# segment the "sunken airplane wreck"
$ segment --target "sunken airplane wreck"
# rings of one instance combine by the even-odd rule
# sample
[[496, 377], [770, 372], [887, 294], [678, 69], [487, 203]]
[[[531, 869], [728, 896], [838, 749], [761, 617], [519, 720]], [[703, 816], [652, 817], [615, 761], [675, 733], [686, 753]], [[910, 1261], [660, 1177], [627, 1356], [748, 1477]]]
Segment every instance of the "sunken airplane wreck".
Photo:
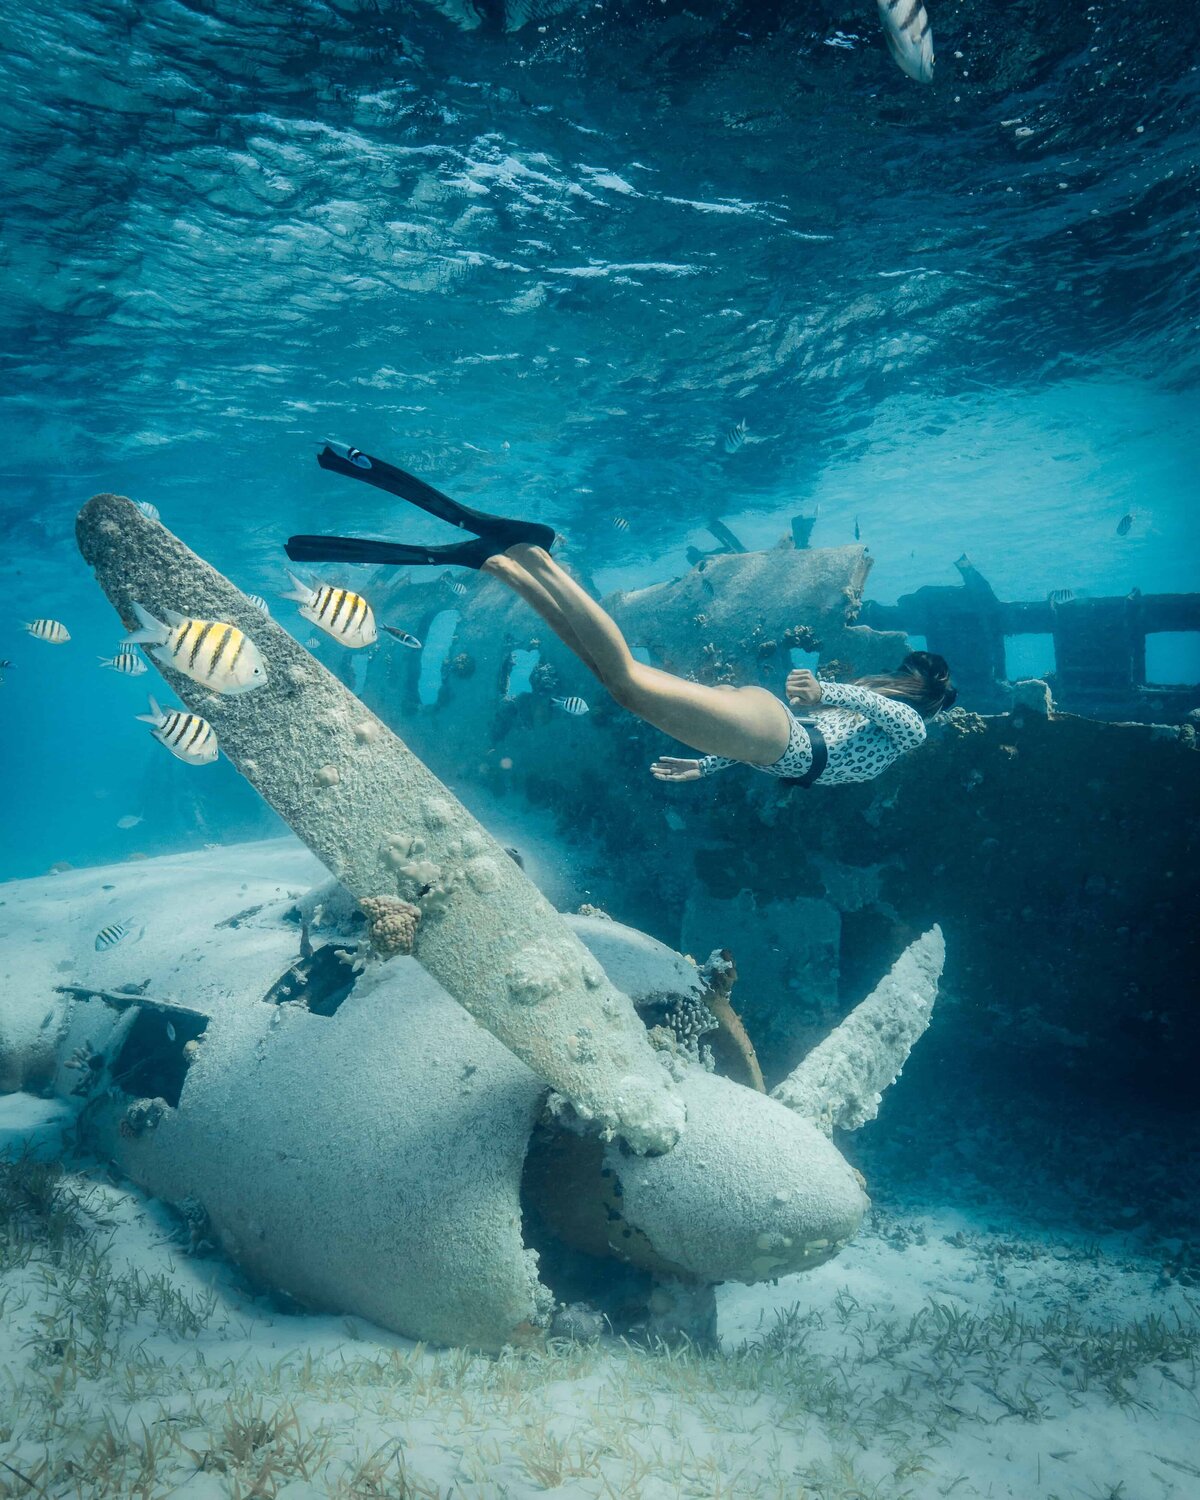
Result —
[[150, 1192], [178, 1205], [255, 1278], [306, 1305], [361, 1315], [413, 1338], [492, 1349], [570, 1324], [569, 1306], [622, 1286], [626, 1322], [631, 1298], [663, 1333], [685, 1321], [702, 1333], [715, 1283], [770, 1279], [825, 1262], [854, 1235], [867, 1203], [860, 1179], [834, 1146], [831, 1133], [867, 1122], [929, 1020], [945, 955], [937, 927], [912, 944], [877, 988], [768, 1096], [731, 1002], [733, 963], [719, 952], [702, 968], [639, 932], [601, 917], [563, 918], [429, 771], [338, 681], [223, 578], [126, 499], [102, 494], [85, 505], [76, 526], [81, 550], [123, 618], [135, 600], [234, 622], [254, 635], [269, 672], [259, 692], [213, 704], [186, 678], [164, 669], [185, 704], [212, 715], [229, 756], [334, 875], [326, 885], [211, 922], [211, 910], [174, 935], [171, 961], [137, 991], [72, 985], [59, 1027], [57, 1088], [83, 1096], [79, 1136]]

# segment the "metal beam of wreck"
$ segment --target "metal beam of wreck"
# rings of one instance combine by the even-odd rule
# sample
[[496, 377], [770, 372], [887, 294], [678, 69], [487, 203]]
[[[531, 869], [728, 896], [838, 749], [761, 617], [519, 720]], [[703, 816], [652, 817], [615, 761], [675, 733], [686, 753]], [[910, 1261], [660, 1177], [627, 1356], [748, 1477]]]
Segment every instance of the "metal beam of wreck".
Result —
[[227, 757], [355, 897], [401, 896], [420, 907], [413, 954], [452, 997], [588, 1119], [643, 1152], [662, 1152], [675, 1144], [684, 1126], [685, 1110], [628, 998], [613, 987], [584, 945], [503, 850], [417, 757], [339, 681], [231, 583], [125, 497], [100, 493], [84, 505], [75, 525], [79, 549], [127, 627], [135, 627], [134, 601], [161, 620], [169, 609], [194, 618], [231, 622], [252, 638], [267, 665], [266, 685], [239, 696], [218, 696], [166, 666], [161, 673], [186, 706], [212, 723]]

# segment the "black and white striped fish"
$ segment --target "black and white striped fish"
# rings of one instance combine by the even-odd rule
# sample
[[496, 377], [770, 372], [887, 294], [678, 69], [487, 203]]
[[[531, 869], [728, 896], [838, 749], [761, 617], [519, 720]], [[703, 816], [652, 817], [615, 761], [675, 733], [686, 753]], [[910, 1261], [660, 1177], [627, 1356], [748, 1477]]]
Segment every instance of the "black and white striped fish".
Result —
[[568, 715], [577, 716], [587, 714], [589, 710], [589, 704], [579, 696], [571, 696], [563, 698], [551, 698], [552, 704]]
[[613, 528], [619, 532], [626, 533], [630, 531], [630, 524], [627, 518], [616, 514], [612, 519]]
[[69, 631], [60, 621], [43, 618], [30, 622], [23, 622], [25, 630], [34, 637], [52, 644], [60, 644], [65, 643], [71, 639]]
[[1053, 606], [1059, 606], [1069, 602], [1075, 598], [1074, 590], [1067, 588], [1051, 590], [1047, 597], [1049, 603]]
[[452, 573], [448, 571], [440, 575], [440, 581], [445, 584], [451, 593], [460, 598], [465, 596], [468, 591], [466, 584]]
[[724, 449], [727, 454], [733, 454], [739, 451], [745, 444], [748, 432], [748, 427], [744, 417], [726, 433], [724, 440]]
[[135, 503], [137, 509], [148, 519], [152, 521], [160, 521], [160, 511], [156, 506], [149, 502], [140, 501]]
[[96, 952], [107, 952], [128, 938], [133, 931], [133, 922], [125, 921], [106, 926], [99, 930], [95, 936], [94, 947]]
[[153, 737], [166, 747], [172, 754], [187, 764], [198, 766], [213, 763], [218, 757], [218, 740], [212, 726], [202, 717], [180, 709], [162, 710], [154, 698], [149, 698], [150, 713], [136, 716], [138, 721], [151, 724]]
[[405, 647], [415, 650], [422, 650], [422, 642], [415, 636], [399, 628], [384, 624], [382, 628], [392, 637]]
[[247, 597], [248, 602], [265, 616], [270, 618], [270, 610], [268, 602], [264, 597], [258, 594], [249, 594]]
[[139, 653], [131, 649], [121, 649], [111, 658], [99, 657], [100, 665], [124, 675], [133, 676], [140, 676], [148, 670], [145, 662]]
[[324, 446], [336, 456], [363, 470], [368, 470], [372, 468], [371, 460], [360, 450], [347, 444], [325, 438]]
[[357, 593], [327, 585], [311, 588], [289, 571], [293, 588], [281, 597], [299, 602], [301, 615], [347, 648], [357, 649], [376, 644], [378, 634], [374, 614], [366, 600]]
[[174, 669], [215, 692], [228, 695], [242, 694], [264, 685], [267, 679], [266, 665], [256, 646], [241, 630], [227, 622], [213, 622], [185, 617], [173, 611], [165, 611], [167, 624], [158, 620], [136, 602], [131, 605], [140, 627], [126, 638], [126, 645], [145, 644], [156, 662]]
[[930, 22], [922, 0], [877, 0], [889, 50], [900, 69], [917, 82], [932, 83], [935, 62]]

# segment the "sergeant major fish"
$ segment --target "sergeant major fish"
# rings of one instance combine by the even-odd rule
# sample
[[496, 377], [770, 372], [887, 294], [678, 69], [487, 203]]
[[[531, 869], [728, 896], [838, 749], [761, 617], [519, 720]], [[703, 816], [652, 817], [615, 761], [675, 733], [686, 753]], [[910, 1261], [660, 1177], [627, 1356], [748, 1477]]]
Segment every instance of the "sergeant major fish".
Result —
[[589, 713], [589, 704], [579, 696], [571, 696], [563, 698], [551, 698], [552, 704], [568, 715], [577, 716]]
[[166, 610], [167, 623], [160, 622], [135, 601], [131, 606], [140, 626], [126, 638], [126, 645], [146, 644], [155, 660], [161, 665], [171, 667], [215, 692], [227, 695], [242, 694], [264, 685], [267, 679], [266, 665], [256, 646], [242, 631], [230, 623], [199, 620]]
[[1128, 535], [1134, 523], [1135, 517], [1134, 513], [1126, 513], [1118, 523], [1116, 529], [1116, 534], [1121, 537]]
[[378, 634], [374, 614], [366, 600], [357, 593], [327, 585], [311, 588], [294, 574], [288, 573], [294, 589], [281, 596], [300, 603], [299, 614], [349, 649], [358, 649], [376, 644]]
[[900, 69], [917, 82], [932, 83], [935, 62], [930, 24], [923, 0], [877, 0], [889, 51]]
[[219, 749], [216, 734], [211, 725], [201, 717], [179, 709], [162, 710], [154, 698], [149, 698], [150, 713], [136, 716], [138, 721], [151, 724], [153, 737], [166, 747], [172, 754], [187, 764], [196, 766], [213, 763], [217, 758]]
[[95, 936], [94, 947], [96, 952], [107, 952], [128, 938], [133, 930], [133, 924], [129, 920], [104, 926]]
[[249, 594], [246, 599], [254, 608], [258, 610], [265, 616], [270, 618], [270, 609], [267, 600], [262, 596], [258, 594]]
[[56, 620], [43, 618], [30, 622], [23, 622], [23, 628], [34, 637], [52, 644], [63, 644], [71, 639], [69, 631], [62, 623]]
[[161, 519], [159, 509], [153, 504], [149, 502], [140, 501], [135, 503], [137, 509], [148, 519], [156, 522]]
[[739, 451], [745, 444], [748, 432], [748, 427], [744, 418], [726, 433], [724, 440], [724, 449], [727, 454], [733, 454]]
[[99, 657], [100, 665], [124, 675], [137, 676], [144, 674], [148, 669], [140, 654], [133, 650], [122, 649], [112, 658]]

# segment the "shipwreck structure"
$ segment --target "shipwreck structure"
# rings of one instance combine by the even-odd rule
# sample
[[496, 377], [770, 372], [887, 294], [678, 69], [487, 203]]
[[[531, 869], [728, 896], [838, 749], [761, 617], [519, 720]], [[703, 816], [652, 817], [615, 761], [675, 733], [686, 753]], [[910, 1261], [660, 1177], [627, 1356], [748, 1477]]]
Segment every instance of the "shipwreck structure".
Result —
[[[307, 894], [281, 888], [239, 910], [224, 889], [234, 864], [223, 856], [217, 884], [194, 864], [147, 879], [145, 865], [121, 867], [95, 897], [97, 917], [136, 898], [147, 939], [106, 953], [101, 983], [89, 919], [63, 924], [56, 951], [37, 956], [4, 1023], [0, 1054], [9, 1086], [43, 1082], [82, 1100], [78, 1138], [185, 1214], [195, 1238], [220, 1244], [260, 1281], [308, 1305], [359, 1313], [412, 1337], [491, 1348], [542, 1336], [580, 1285], [601, 1292], [615, 1263], [640, 1281], [648, 1321], [678, 1302], [702, 1309], [716, 1282], [772, 1278], [822, 1263], [853, 1236], [867, 1203], [861, 1180], [831, 1138], [867, 1121], [928, 1023], [945, 956], [937, 926], [914, 939], [887, 976], [808, 1061], [767, 1095], [752, 1045], [732, 1008], [733, 960], [718, 949], [704, 967], [642, 933], [599, 917], [563, 918], [435, 776], [344, 685], [167, 530], [120, 496], [100, 495], [85, 505], [76, 527], [80, 549], [126, 623], [133, 605], [235, 623], [252, 635], [268, 667], [265, 687], [222, 699], [166, 666], [163, 673], [187, 706], [212, 720], [227, 754], [326, 867]], [[36, 880], [14, 889], [9, 907], [49, 899]]]
[[1011, 707], [1012, 695], [1006, 672], [1005, 638], [1046, 634], [1053, 640], [1054, 670], [1046, 677], [1056, 703], [1063, 711], [1100, 719], [1165, 723], [1179, 722], [1200, 705], [1200, 683], [1168, 684], [1147, 682], [1146, 637], [1158, 633], [1200, 632], [1200, 594], [1145, 594], [1136, 589], [1124, 597], [1079, 598], [1066, 591], [1039, 602], [1002, 602], [965, 555], [956, 563], [963, 580], [961, 587], [925, 586], [892, 605], [865, 602], [859, 620], [872, 628], [924, 636], [930, 648], [951, 660], [960, 690], [978, 712], [999, 712]]

